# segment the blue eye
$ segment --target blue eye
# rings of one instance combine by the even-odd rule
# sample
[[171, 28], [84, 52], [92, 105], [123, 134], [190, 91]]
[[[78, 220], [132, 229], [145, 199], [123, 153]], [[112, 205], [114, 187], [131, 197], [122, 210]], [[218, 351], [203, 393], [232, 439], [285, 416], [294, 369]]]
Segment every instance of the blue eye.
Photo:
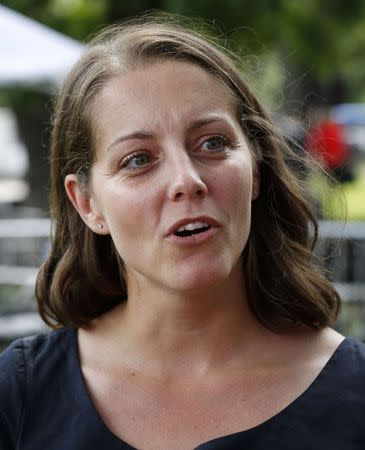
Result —
[[136, 169], [142, 168], [148, 164], [151, 159], [148, 153], [134, 153], [134, 154], [128, 155], [122, 162], [121, 167], [124, 168], [135, 170]]
[[227, 147], [229, 144], [228, 140], [222, 136], [217, 135], [209, 138], [204, 141], [201, 147], [203, 150], [213, 152], [217, 152], [224, 151]]

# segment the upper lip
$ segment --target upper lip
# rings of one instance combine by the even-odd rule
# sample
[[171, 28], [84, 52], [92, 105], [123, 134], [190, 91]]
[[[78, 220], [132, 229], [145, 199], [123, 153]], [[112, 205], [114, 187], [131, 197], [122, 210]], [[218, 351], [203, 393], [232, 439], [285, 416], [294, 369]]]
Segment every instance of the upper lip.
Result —
[[219, 227], [219, 223], [216, 220], [211, 217], [207, 216], [196, 216], [198, 217], [185, 218], [178, 221], [173, 224], [168, 230], [165, 236], [165, 237], [172, 234], [179, 228], [189, 223], [198, 222], [204, 222], [211, 226]]

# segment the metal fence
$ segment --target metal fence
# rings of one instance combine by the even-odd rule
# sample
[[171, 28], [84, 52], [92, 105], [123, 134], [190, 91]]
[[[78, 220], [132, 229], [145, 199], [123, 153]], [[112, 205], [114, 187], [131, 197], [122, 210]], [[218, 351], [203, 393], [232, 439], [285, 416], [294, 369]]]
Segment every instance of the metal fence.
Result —
[[38, 316], [34, 299], [34, 285], [39, 266], [49, 250], [49, 239], [51, 228], [50, 219], [26, 218], [28, 219], [0, 219], [0, 342], [7, 342], [21, 336], [30, 335], [42, 331], [45, 327]]
[[[34, 284], [39, 266], [49, 250], [49, 239], [51, 228], [50, 219], [33, 219], [0, 219], [0, 340], [10, 340], [20, 336], [32, 334], [41, 330], [43, 326], [36, 311], [33, 292]], [[321, 221], [319, 231], [320, 237], [316, 250], [316, 254], [328, 270], [334, 284], [343, 299], [344, 305], [338, 325], [339, 330], [347, 334], [351, 334], [361, 338], [365, 338], [365, 222], [344, 222]]]
[[351, 222], [321, 221], [319, 231], [320, 238], [317, 247], [317, 254], [323, 259], [323, 263], [328, 269], [335, 286], [342, 297], [344, 301], [361, 301], [365, 303], [365, 222]]

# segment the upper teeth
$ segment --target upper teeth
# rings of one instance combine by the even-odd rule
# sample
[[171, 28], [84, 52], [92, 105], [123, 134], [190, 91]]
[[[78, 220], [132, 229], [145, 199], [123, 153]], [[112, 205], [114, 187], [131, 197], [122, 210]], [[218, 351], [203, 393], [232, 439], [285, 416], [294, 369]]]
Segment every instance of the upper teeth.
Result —
[[205, 227], [209, 227], [210, 226], [206, 223], [204, 222], [200, 222], [196, 221], [198, 222], [194, 222], [186, 224], [182, 226], [175, 231], [180, 232], [181, 232], [186, 230], [191, 231], [196, 229]]

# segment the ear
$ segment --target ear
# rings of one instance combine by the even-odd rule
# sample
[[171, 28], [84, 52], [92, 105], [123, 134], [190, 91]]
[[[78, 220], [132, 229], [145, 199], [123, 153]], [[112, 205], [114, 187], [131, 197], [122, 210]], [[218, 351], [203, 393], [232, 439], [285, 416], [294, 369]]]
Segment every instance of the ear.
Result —
[[75, 174], [70, 174], [66, 176], [64, 186], [69, 199], [74, 207], [77, 211], [84, 222], [91, 230], [98, 234], [103, 235], [109, 234], [109, 229], [101, 213], [97, 207], [94, 200], [82, 185]]
[[260, 191], [260, 183], [261, 179], [260, 172], [260, 167], [258, 163], [254, 162], [253, 172], [252, 187], [251, 201], [253, 201], [257, 199], [259, 195]]

